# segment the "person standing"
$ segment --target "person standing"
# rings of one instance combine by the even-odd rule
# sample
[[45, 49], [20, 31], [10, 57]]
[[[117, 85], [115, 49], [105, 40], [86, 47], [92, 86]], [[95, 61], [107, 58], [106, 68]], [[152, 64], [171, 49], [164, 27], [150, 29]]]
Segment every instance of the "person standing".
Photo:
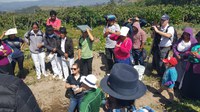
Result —
[[39, 26], [37, 22], [33, 22], [32, 25], [32, 29], [29, 31], [25, 33], [24, 38], [26, 43], [28, 43], [32, 59], [34, 63], [36, 71], [37, 79], [40, 79], [41, 78], [41, 74], [45, 75], [43, 76], [48, 76], [46, 72], [45, 65], [45, 57], [44, 40], [44, 36], [43, 32], [39, 29]]
[[134, 22], [133, 25], [133, 38], [132, 36], [133, 40], [133, 44], [132, 51], [135, 64], [136, 65], [141, 64], [139, 65], [144, 65], [144, 61], [143, 56], [144, 45], [146, 41], [147, 37], [145, 32], [141, 29], [139, 22]]
[[13, 49], [14, 52], [13, 52], [11, 56], [12, 58], [11, 64], [12, 64], [13, 71], [15, 71], [16, 61], [18, 64], [19, 72], [17, 76], [20, 78], [24, 79], [25, 78], [24, 69], [23, 63], [24, 61], [24, 54], [22, 50], [21, 49], [23, 48], [24, 44], [24, 40], [21, 38], [16, 36], [17, 32], [17, 29], [16, 28], [12, 28], [12, 29], [7, 30], [5, 34], [6, 35], [9, 37], [2, 40], [4, 42]]
[[10, 63], [8, 55], [10, 55], [12, 52], [11, 48], [3, 42], [2, 41], [1, 39], [2, 35], [0, 38], [0, 74], [13, 75], [14, 75], [13, 68], [12, 70], [12, 65]]
[[175, 27], [169, 26], [169, 21], [170, 17], [166, 14], [164, 14], [161, 18], [161, 27], [159, 31], [158, 28], [156, 26], [152, 26], [156, 33], [159, 33], [157, 34], [161, 35], [161, 40], [159, 44], [160, 53], [159, 54], [159, 69], [157, 71], [159, 75], [165, 74], [164, 73], [165, 69], [166, 69], [164, 65], [162, 60], [168, 57], [169, 52], [171, 49], [174, 36], [175, 31], [174, 28]]
[[87, 75], [92, 73], [92, 68], [93, 54], [92, 45], [93, 47], [94, 38], [89, 29], [87, 28], [86, 30], [82, 30], [82, 35], [79, 40], [79, 47], [78, 54], [78, 58], [81, 62], [81, 74], [85, 76], [87, 76]]
[[130, 38], [128, 36], [127, 38], [128, 31], [129, 33], [129, 28], [127, 27], [122, 27], [120, 31], [120, 36], [119, 36], [115, 34], [111, 34], [110, 38], [111, 40], [115, 40], [117, 42], [114, 49], [115, 61], [115, 63], [123, 63], [131, 65], [130, 54], [130, 52], [132, 48], [131, 45], [132, 47], [132, 42]]
[[54, 31], [54, 32], [58, 37], [60, 33], [59, 30], [61, 26], [61, 20], [57, 18], [57, 12], [55, 10], [51, 10], [50, 13], [50, 18], [48, 18], [46, 24], [47, 26], [51, 25], [53, 27]]
[[60, 37], [59, 42], [60, 44], [58, 52], [61, 56], [60, 61], [62, 68], [64, 76], [63, 82], [64, 80], [65, 82], [68, 76], [69, 76], [70, 72], [69, 68], [71, 68], [74, 62], [74, 51], [73, 42], [71, 38], [67, 37], [67, 32], [65, 27], [61, 27], [59, 31], [60, 31]]
[[114, 15], [108, 15], [105, 17], [107, 24], [105, 27], [103, 31], [104, 35], [105, 39], [106, 37], [105, 51], [107, 63], [107, 74], [109, 74], [111, 69], [114, 64], [115, 57], [114, 54], [114, 50], [116, 43], [116, 41], [110, 39], [110, 35], [113, 34], [120, 35], [120, 27], [116, 22], [116, 16]]
[[46, 29], [46, 33], [44, 41], [44, 46], [46, 47], [47, 51], [46, 51], [49, 58], [49, 60], [51, 63], [54, 75], [53, 78], [54, 78], [58, 76], [59, 76], [59, 79], [63, 79], [62, 73], [61, 66], [58, 60], [60, 59], [57, 59], [61, 57], [60, 56], [58, 53], [58, 48], [59, 44], [60, 44], [58, 40], [59, 38], [55, 33], [54, 35], [53, 27], [51, 26], [47, 26]]

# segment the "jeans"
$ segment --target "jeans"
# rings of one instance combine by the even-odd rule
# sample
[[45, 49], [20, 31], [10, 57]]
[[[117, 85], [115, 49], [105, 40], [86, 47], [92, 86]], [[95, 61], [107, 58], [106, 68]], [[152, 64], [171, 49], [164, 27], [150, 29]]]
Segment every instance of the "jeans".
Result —
[[115, 57], [114, 56], [114, 48], [105, 48], [105, 51], [107, 63], [107, 68], [106, 66], [107, 69], [108, 74], [112, 68], [114, 64]]
[[119, 59], [117, 59], [115, 61], [115, 63], [122, 63], [130, 65], [132, 65], [131, 62], [130, 57], [123, 60]]
[[86, 59], [81, 59], [81, 67], [80, 65], [81, 73], [82, 75], [87, 76], [88, 74], [92, 74], [92, 66], [93, 56], [92, 58]]
[[45, 64], [45, 52], [42, 52], [37, 54], [31, 53], [31, 56], [34, 63], [36, 71], [36, 75], [39, 76], [41, 75], [41, 71], [42, 71], [42, 74], [45, 75], [46, 75]]
[[55, 54], [55, 55], [51, 61], [51, 65], [52, 65], [53, 72], [55, 76], [59, 75], [61, 78], [62, 74], [62, 71], [61, 66], [59, 62], [59, 58], [60, 58], [62, 57], [57, 57], [57, 54]]
[[136, 65], [138, 65], [140, 62], [140, 65], [144, 65], [143, 52], [142, 50], [137, 49], [133, 49], [132, 51], [135, 64]]
[[79, 111], [79, 107], [81, 102], [83, 98], [84, 97], [79, 97], [81, 98], [70, 98], [70, 104], [68, 110], [68, 112], [74, 112], [74, 111], [77, 105]]

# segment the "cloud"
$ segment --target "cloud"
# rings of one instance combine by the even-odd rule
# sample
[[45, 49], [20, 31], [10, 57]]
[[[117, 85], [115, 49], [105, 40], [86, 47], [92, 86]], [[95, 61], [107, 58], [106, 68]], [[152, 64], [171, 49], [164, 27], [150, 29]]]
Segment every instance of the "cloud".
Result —
[[4, 3], [15, 2], [19, 2], [32, 1], [40, 1], [38, 0], [0, 0], [0, 3]]

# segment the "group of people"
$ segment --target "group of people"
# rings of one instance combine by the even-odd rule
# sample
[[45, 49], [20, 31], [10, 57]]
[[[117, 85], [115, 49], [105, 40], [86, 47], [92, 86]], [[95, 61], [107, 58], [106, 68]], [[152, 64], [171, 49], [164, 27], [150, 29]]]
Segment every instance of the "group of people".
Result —
[[[67, 31], [65, 27], [61, 27], [61, 20], [56, 17], [57, 15], [56, 11], [52, 10], [50, 13], [50, 18], [47, 20], [45, 34], [41, 31], [37, 22], [32, 23], [32, 29], [26, 32], [23, 39], [16, 37], [17, 31], [16, 29], [11, 29], [2, 34], [0, 41], [0, 74], [7, 74], [14, 75], [14, 69], [17, 61], [19, 68], [19, 78], [24, 79], [23, 68], [24, 55], [22, 51], [25, 42], [28, 44], [33, 62], [36, 70], [37, 79], [41, 79], [41, 75], [48, 76], [45, 64], [46, 61], [51, 63], [54, 78], [58, 76], [59, 78], [66, 82], [65, 87], [67, 89], [65, 96], [70, 99], [70, 104], [67, 112], [73, 112], [76, 110], [82, 112], [99, 112], [100, 106], [103, 104], [104, 111], [109, 112], [121, 112], [136, 111], [134, 103], [136, 99], [144, 95], [147, 89], [145, 85], [138, 79], [138, 73], [132, 66], [137, 64], [144, 65], [144, 56], [143, 58], [144, 47], [147, 37], [145, 32], [140, 25], [140, 19], [136, 17], [129, 19], [127, 23], [120, 27], [117, 23], [115, 15], [108, 15], [104, 17], [107, 23], [103, 31], [105, 39], [106, 37], [105, 53], [107, 61], [107, 74], [100, 82], [101, 90], [97, 85], [98, 80], [96, 76], [92, 74], [92, 70], [93, 52], [92, 48], [94, 40], [94, 37], [91, 32], [91, 28], [86, 25], [79, 25], [78, 27], [82, 33], [78, 41], [78, 57], [79, 63], [74, 62], [74, 48], [72, 39], [67, 36]], [[160, 25], [156, 25], [152, 26], [154, 40], [153, 41], [152, 50], [153, 58], [152, 67], [156, 70], [159, 75], [163, 76], [161, 86], [157, 93], [160, 93], [165, 89], [169, 94], [170, 98], [173, 102], [174, 96], [174, 92], [173, 88], [178, 84], [181, 89], [184, 96], [192, 98], [200, 98], [200, 89], [193, 89], [192, 87], [198, 88], [199, 80], [199, 75], [200, 51], [200, 32], [196, 36], [196, 40], [193, 36], [192, 28], [185, 28], [182, 35], [177, 42], [173, 43], [176, 32], [173, 26], [168, 25], [170, 17], [166, 14], [161, 17]], [[145, 111], [154, 112], [149, 106], [140, 108], [141, 112]], [[169, 57], [168, 54], [173, 49], [174, 55]], [[6, 34], [9, 38], [2, 39]]]

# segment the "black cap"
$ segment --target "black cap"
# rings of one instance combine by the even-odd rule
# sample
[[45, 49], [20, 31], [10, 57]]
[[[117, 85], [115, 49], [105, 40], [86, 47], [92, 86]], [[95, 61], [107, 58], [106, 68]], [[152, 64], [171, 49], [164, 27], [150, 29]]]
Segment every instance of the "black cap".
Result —
[[67, 32], [65, 27], [62, 27], [59, 29], [60, 33], [66, 34]]
[[50, 16], [55, 15], [56, 17], [57, 13], [55, 10], [51, 10], [50, 12]]

